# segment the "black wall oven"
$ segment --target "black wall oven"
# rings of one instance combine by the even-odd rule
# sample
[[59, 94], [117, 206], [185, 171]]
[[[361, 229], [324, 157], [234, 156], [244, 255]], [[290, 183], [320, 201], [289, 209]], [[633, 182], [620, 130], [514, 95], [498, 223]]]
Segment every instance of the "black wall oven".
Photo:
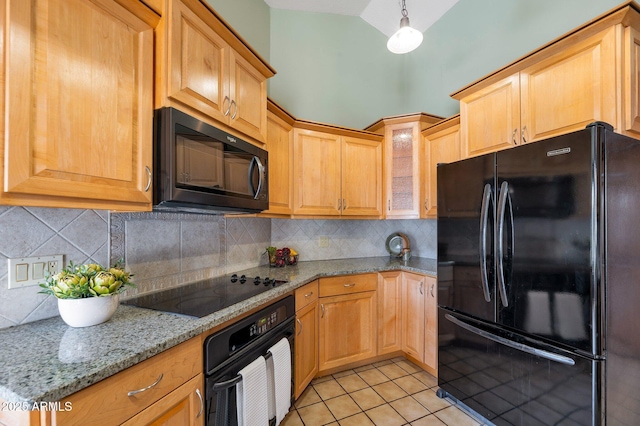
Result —
[[[292, 370], [292, 383], [293, 381], [294, 338], [295, 330], [295, 308], [293, 295], [280, 300], [254, 314], [206, 338], [204, 344], [206, 426], [237, 426], [236, 386], [240, 381], [239, 371], [261, 356], [267, 357], [267, 350], [283, 338], [288, 338], [291, 350]], [[293, 382], [291, 388], [292, 392], [291, 396], [293, 404]], [[269, 423], [275, 423], [275, 417]], [[268, 395], [264, 395], [265, 402]]]
[[257, 212], [268, 209], [268, 152], [226, 132], [173, 108], [162, 108], [155, 111], [154, 118], [155, 146], [154, 153], [154, 210], [192, 211], [208, 213], [225, 212]]

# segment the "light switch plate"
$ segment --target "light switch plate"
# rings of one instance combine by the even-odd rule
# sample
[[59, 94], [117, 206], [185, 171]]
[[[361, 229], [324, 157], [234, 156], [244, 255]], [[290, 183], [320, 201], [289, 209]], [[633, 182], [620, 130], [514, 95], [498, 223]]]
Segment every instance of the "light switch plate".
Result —
[[8, 259], [8, 288], [13, 289], [17, 288], [37, 285], [44, 282], [47, 274], [55, 274], [64, 268], [63, 259], [63, 255], [53, 255], [49, 256], [40, 256], [36, 257]]

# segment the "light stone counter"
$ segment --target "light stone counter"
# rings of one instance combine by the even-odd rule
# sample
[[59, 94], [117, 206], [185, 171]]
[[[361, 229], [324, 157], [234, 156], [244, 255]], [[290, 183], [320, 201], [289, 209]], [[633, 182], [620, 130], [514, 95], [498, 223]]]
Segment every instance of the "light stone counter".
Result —
[[53, 402], [63, 398], [217, 326], [233, 319], [241, 314], [271, 301], [315, 279], [326, 276], [395, 270], [403, 270], [436, 276], [437, 263], [434, 259], [414, 258], [406, 263], [385, 257], [300, 262], [297, 266], [280, 268], [259, 267], [236, 272], [248, 277], [266, 276], [290, 282], [199, 319], [190, 318], [168, 313], [121, 305], [109, 321], [96, 326], [78, 329], [69, 327], [58, 317], [0, 330], [0, 398], [7, 402], [31, 405], [35, 402]]

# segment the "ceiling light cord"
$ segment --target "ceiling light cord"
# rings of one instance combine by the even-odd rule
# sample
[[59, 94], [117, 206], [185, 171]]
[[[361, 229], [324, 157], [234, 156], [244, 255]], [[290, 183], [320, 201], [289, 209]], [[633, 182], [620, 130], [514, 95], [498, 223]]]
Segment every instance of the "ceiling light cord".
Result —
[[408, 17], [408, 12], [407, 12], [405, 0], [402, 0], [402, 8], [401, 12], [403, 17]]

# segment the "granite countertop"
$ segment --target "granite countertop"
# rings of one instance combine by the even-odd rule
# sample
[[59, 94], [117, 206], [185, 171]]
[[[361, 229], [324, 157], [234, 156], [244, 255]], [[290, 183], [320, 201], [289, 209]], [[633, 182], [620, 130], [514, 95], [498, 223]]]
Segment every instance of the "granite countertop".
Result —
[[290, 281], [285, 284], [202, 318], [197, 319], [124, 305], [120, 305], [113, 317], [107, 322], [96, 326], [84, 328], [73, 328], [68, 326], [58, 317], [0, 330], [0, 363], [2, 367], [0, 374], [0, 398], [8, 402], [32, 405], [37, 402], [53, 402], [63, 398], [232, 319], [243, 313], [265, 304], [319, 277], [393, 270], [402, 270], [431, 275], [436, 275], [437, 265], [435, 259], [413, 258], [406, 262], [385, 257], [299, 262], [296, 266], [275, 269], [264, 266], [236, 272], [250, 276], [267, 276]]

